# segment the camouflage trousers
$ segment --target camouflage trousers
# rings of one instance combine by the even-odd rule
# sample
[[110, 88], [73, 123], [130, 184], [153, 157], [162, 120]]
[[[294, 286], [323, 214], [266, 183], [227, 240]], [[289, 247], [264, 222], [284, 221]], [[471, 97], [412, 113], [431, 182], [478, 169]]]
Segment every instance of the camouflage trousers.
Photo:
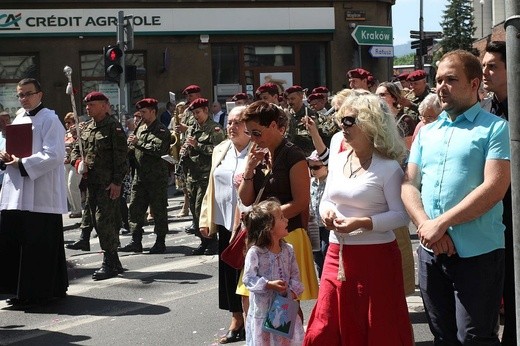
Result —
[[[119, 244], [119, 232], [121, 224], [120, 199], [119, 198], [112, 200], [109, 196], [109, 192], [104, 185], [89, 183], [87, 186], [87, 199], [86, 204], [90, 213], [93, 228], [95, 228], [99, 238], [101, 249], [107, 252], [116, 252]], [[88, 222], [88, 216], [82, 220]], [[86, 215], [88, 215], [88, 211], [84, 211]]]
[[186, 180], [186, 184], [188, 192], [190, 205], [190, 210], [193, 216], [193, 223], [197, 232], [199, 229], [199, 219], [201, 211], [202, 202], [208, 185], [208, 180], [204, 179], [195, 181], [189, 178]]
[[159, 237], [164, 238], [168, 231], [168, 227], [167, 206], [168, 202], [167, 189], [167, 180], [161, 181], [145, 182], [134, 180], [132, 185], [129, 212], [129, 224], [133, 239], [141, 240], [142, 238], [145, 215], [148, 205], [153, 213], [154, 221], [154, 233]]

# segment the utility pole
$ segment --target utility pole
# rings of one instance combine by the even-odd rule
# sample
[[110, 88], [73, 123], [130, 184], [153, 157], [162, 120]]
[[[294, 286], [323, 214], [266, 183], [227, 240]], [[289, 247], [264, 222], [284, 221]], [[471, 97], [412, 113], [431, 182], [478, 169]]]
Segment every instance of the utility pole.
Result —
[[[520, 118], [517, 111], [520, 109], [520, 95], [518, 91], [520, 88], [520, 26], [520, 0], [506, 0], [505, 7], [506, 20], [504, 24], [506, 31], [506, 42], [507, 52], [506, 56], [508, 89], [508, 108], [510, 132], [511, 154], [511, 173], [512, 210], [519, 210], [520, 206]], [[520, 214], [513, 212], [513, 242], [514, 264], [515, 287], [516, 313], [516, 334], [520, 337], [520, 235], [518, 231], [520, 230]]]

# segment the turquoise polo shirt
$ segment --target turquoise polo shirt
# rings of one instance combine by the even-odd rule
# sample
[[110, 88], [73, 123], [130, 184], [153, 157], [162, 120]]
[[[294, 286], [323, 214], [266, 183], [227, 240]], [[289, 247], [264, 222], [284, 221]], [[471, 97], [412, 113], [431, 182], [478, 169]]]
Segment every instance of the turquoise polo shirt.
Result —
[[[508, 125], [506, 121], [486, 111], [477, 103], [452, 121], [446, 112], [442, 112], [437, 121], [423, 127], [413, 143], [410, 154], [409, 161], [418, 165], [421, 176], [421, 198], [426, 214], [432, 219], [442, 214], [456, 205], [466, 196], [483, 182], [484, 174], [484, 165], [486, 160], [501, 159], [510, 160], [510, 145]], [[449, 227], [448, 232], [452, 239], [460, 257], [471, 257], [487, 253], [500, 248], [504, 248], [504, 231], [505, 227], [502, 222], [503, 205], [500, 201], [490, 210], [475, 220], [462, 224]]]

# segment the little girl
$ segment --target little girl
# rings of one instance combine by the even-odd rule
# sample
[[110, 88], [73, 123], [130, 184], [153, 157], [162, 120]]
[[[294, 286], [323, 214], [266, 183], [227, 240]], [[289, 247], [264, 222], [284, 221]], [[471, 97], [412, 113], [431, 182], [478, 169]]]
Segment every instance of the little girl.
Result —
[[250, 304], [246, 321], [246, 345], [264, 346], [273, 345], [301, 345], [305, 336], [301, 319], [297, 317], [292, 339], [285, 338], [262, 330], [262, 326], [265, 320], [271, 304], [277, 292], [281, 294], [289, 292], [294, 300], [302, 293], [304, 288], [301, 282], [298, 267], [292, 246], [286, 243], [283, 238], [288, 235], [287, 226], [289, 221], [283, 215], [280, 202], [274, 199], [268, 199], [257, 204], [246, 214], [245, 221], [248, 231], [248, 245], [249, 249], [246, 256], [243, 278], [243, 282], [250, 292], [249, 300]]

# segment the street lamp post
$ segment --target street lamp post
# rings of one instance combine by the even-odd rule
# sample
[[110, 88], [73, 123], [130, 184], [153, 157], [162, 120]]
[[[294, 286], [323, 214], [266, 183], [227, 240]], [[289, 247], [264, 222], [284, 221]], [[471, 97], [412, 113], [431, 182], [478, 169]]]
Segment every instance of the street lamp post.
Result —
[[481, 14], [481, 38], [485, 37], [484, 36], [484, 8], [485, 0], [480, 0]]

